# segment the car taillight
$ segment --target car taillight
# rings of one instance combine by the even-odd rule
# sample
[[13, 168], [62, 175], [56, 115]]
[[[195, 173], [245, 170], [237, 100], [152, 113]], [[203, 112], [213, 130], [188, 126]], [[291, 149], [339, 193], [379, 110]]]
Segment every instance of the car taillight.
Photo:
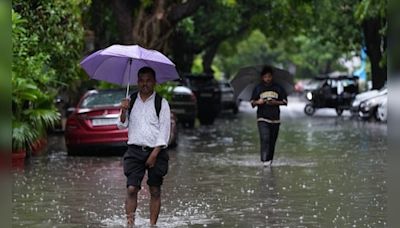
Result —
[[194, 93], [191, 93], [191, 100], [195, 102], [196, 102], [196, 97]]

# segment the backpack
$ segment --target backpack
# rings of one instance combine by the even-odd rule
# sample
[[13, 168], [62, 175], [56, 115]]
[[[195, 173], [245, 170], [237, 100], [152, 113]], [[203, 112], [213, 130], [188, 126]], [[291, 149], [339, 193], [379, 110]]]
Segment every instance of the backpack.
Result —
[[[161, 109], [162, 101], [162, 97], [157, 93], [156, 92], [154, 103], [157, 116], [159, 118], [160, 111]], [[138, 92], [135, 92], [130, 95], [130, 102], [128, 112], [128, 116], [130, 116], [131, 111], [133, 107], [135, 101], [136, 101], [138, 94]]]

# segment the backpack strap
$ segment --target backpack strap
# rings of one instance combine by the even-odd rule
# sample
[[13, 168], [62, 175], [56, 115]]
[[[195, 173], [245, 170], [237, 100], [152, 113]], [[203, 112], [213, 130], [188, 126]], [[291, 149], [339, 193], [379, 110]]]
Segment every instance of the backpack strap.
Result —
[[[154, 103], [157, 116], [159, 118], [160, 111], [161, 111], [162, 102], [162, 98], [157, 92], [155, 95], [155, 101]], [[135, 92], [130, 95], [130, 102], [128, 112], [128, 116], [130, 116], [131, 111], [136, 100], [138, 95], [138, 92]]]
[[162, 98], [157, 92], [155, 95], [155, 108], [158, 119], [159, 117], [160, 112], [161, 110], [162, 102]]

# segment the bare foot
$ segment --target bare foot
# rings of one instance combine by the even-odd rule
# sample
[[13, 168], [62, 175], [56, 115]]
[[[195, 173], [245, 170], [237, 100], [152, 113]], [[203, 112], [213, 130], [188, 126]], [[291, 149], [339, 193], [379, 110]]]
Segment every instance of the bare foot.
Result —
[[129, 214], [131, 215], [127, 215], [127, 223], [128, 227], [133, 227], [135, 221], [134, 214]]

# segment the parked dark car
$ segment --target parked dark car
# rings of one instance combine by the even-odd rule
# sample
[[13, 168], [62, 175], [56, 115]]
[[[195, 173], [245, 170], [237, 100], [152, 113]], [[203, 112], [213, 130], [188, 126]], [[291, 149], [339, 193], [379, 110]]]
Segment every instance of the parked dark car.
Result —
[[215, 80], [213, 75], [199, 74], [187, 74], [183, 76], [183, 80], [184, 84], [190, 88], [196, 96], [197, 102], [197, 106], [198, 110], [197, 115], [201, 124], [204, 125], [208, 125], [213, 124], [216, 117], [219, 113], [221, 109], [221, 93], [218, 81]]
[[235, 98], [234, 93], [233, 87], [231, 86], [229, 82], [225, 81], [219, 81], [219, 83], [221, 94], [221, 109], [224, 110], [232, 110], [233, 113], [236, 114], [238, 113], [238, 109], [239, 103], [237, 99]]
[[[69, 108], [70, 114], [67, 120], [65, 132], [65, 141], [68, 152], [69, 155], [84, 154], [87, 152], [90, 154], [98, 149], [114, 148], [118, 149], [127, 147], [128, 129], [118, 129], [117, 124], [120, 112], [120, 102], [125, 97], [126, 89], [110, 89], [108, 90], [91, 90], [85, 93], [80, 100], [75, 108]], [[173, 146], [176, 145], [177, 128], [176, 127], [176, 116], [171, 112], [171, 135], [169, 145]]]
[[338, 116], [340, 116], [344, 110], [349, 110], [352, 102], [358, 93], [358, 77], [342, 75], [343, 76], [324, 76], [313, 78], [318, 83], [315, 89], [307, 92], [306, 97], [308, 101], [303, 111], [308, 115], [313, 115], [316, 109], [323, 108], [334, 108]]
[[183, 85], [179, 85], [174, 88], [172, 98], [169, 104], [172, 112], [174, 112], [177, 118], [178, 122], [182, 124], [185, 127], [194, 128], [195, 121], [197, 114], [197, 100], [195, 95], [191, 89]]

